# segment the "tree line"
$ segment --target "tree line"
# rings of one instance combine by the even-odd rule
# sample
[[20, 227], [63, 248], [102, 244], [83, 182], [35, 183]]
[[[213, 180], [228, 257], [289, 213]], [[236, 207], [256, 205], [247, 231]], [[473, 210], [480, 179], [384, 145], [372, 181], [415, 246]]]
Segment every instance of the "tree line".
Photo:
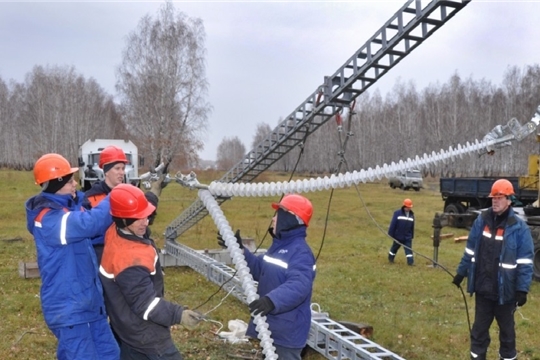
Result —
[[176, 11], [172, 2], [166, 1], [155, 17], [147, 15], [140, 20], [137, 27], [128, 35], [121, 62], [116, 69], [116, 91], [117, 101], [92, 78], [86, 78], [77, 72], [74, 66], [51, 65], [47, 66], [36, 65], [25, 77], [24, 82], [8, 81], [0, 78], [0, 167], [23, 170], [29, 170], [40, 156], [46, 153], [55, 152], [63, 155], [73, 164], [77, 164], [78, 147], [89, 139], [130, 139], [139, 147], [139, 153], [148, 158], [147, 165], [158, 164], [162, 161], [180, 166], [188, 166], [198, 161], [197, 153], [203, 146], [202, 142], [211, 108], [206, 99], [208, 86], [205, 73], [205, 31], [201, 20], [191, 18], [180, 12]]
[[[343, 124], [340, 129], [335, 121], [330, 120], [309, 136], [303, 146], [293, 149], [274, 164], [271, 169], [288, 172], [292, 170], [300, 157], [296, 171], [311, 173], [331, 173], [358, 170], [416, 157], [465, 144], [479, 141], [497, 125], [506, 125], [513, 117], [523, 124], [531, 119], [540, 103], [540, 66], [536, 64], [522, 67], [508, 67], [504, 74], [502, 84], [496, 85], [485, 79], [476, 80], [471, 77], [463, 80], [456, 71], [444, 84], [432, 84], [418, 91], [413, 81], [405, 82], [398, 81], [383, 98], [379, 91], [362, 93], [357, 99], [352, 117], [343, 116]], [[515, 176], [528, 174], [528, 154], [538, 154], [539, 147], [533, 134], [512, 146], [496, 150], [494, 154], [474, 154], [436, 165], [423, 170], [425, 175], [440, 176]], [[222, 146], [229, 144], [231, 149], [238, 149], [243, 146], [238, 138], [224, 139], [218, 154], [218, 167], [226, 171], [232, 160], [224, 161], [226, 154], [236, 154], [235, 165], [246, 153], [239, 156], [237, 151], [226, 151]], [[269, 124], [259, 123], [251, 145], [254, 149], [272, 130]], [[344, 149], [340, 145], [345, 143], [349, 126], [351, 133]], [[339, 154], [343, 151], [343, 159]]]
[[[139, 153], [145, 156], [149, 165], [164, 161], [171, 164], [171, 170], [197, 167], [212, 107], [207, 100], [205, 32], [202, 21], [176, 11], [172, 2], [166, 1], [155, 17], [146, 14], [127, 38], [121, 62], [116, 69], [116, 93], [114, 97], [106, 92], [93, 78], [85, 78], [72, 66], [35, 66], [26, 76], [23, 82], [0, 80], [0, 167], [30, 170], [38, 157], [47, 152], [61, 153], [76, 165], [79, 146], [88, 139], [99, 138], [131, 139], [139, 148]], [[344, 123], [340, 129], [332, 119], [310, 135], [301, 149], [297, 147], [278, 160], [270, 169], [289, 172], [298, 164], [295, 170], [310, 173], [329, 173], [363, 169], [414, 157], [481, 139], [497, 125], [505, 125], [514, 116], [523, 124], [531, 118], [540, 102], [540, 66], [534, 65], [507, 67], [500, 85], [485, 79], [461, 78], [457, 72], [444, 83], [431, 84], [424, 89], [417, 89], [413, 81], [398, 81], [385, 96], [378, 91], [363, 93], [357, 98], [353, 116], [349, 118], [344, 111]], [[538, 146], [533, 135], [523, 141], [489, 155], [476, 155], [424, 169], [426, 175], [439, 176], [527, 175], [528, 155], [538, 153]], [[223, 139], [217, 148], [216, 161], [218, 169], [228, 170], [246, 155], [246, 146], [236, 137]], [[250, 145], [254, 149], [271, 131], [271, 124], [259, 123]], [[339, 148], [348, 136], [346, 149]]]

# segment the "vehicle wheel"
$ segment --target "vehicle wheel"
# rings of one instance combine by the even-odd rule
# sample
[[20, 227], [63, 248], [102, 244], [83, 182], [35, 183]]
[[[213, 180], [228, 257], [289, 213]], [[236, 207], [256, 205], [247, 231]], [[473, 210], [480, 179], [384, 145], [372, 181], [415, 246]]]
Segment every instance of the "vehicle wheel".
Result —
[[531, 226], [530, 228], [534, 246], [533, 265], [533, 279], [537, 281], [540, 281], [540, 227], [536, 226]]
[[404, 190], [404, 185], [402, 184], [400, 184], [399, 188], [400, 186], [400, 189]]
[[392, 189], [395, 189], [397, 187], [392, 183], [390, 184], [389, 184]]
[[449, 204], [444, 210], [445, 213], [455, 214], [459, 214], [459, 210], [456, 204]]
[[415, 187], [414, 190], [418, 192], [420, 189], [419, 187]]
[[461, 214], [466, 212], [466, 207], [459, 203], [455, 205], [458, 210], [458, 214], [459, 212]]

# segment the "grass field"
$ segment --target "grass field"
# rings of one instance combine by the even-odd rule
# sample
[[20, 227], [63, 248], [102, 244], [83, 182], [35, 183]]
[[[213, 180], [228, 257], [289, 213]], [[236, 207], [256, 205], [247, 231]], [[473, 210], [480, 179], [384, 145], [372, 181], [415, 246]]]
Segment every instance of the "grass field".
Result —
[[[334, 320], [367, 323], [375, 328], [372, 340], [406, 359], [424, 360], [433, 359], [468, 359], [468, 323], [465, 303], [460, 291], [451, 283], [452, 278], [442, 267], [448, 269], [453, 275], [463, 252], [464, 243], [455, 243], [453, 238], [442, 240], [438, 255], [441, 267], [433, 268], [429, 259], [433, 257], [432, 222], [435, 212], [440, 212], [443, 206], [436, 181], [427, 179], [427, 187], [419, 192], [390, 189], [386, 182], [362, 184], [355, 188], [336, 189], [332, 195], [328, 218], [326, 213], [331, 195], [330, 190], [305, 194], [314, 203], [315, 213], [308, 231], [308, 241], [318, 259], [313, 301]], [[24, 279], [18, 276], [18, 262], [35, 260], [35, 245], [25, 227], [24, 201], [39, 191], [30, 173], [0, 170], [0, 183], [3, 190], [0, 195], [0, 289], [2, 296], [0, 331], [0, 359], [55, 359], [56, 341], [43, 322], [39, 300], [40, 279]], [[214, 335], [221, 328], [216, 322], [207, 322], [191, 332], [181, 327], [173, 328], [173, 336], [185, 359], [231, 359], [228, 355], [251, 349], [251, 345], [241, 346], [225, 344]], [[260, 241], [264, 236], [273, 214], [270, 203], [278, 198], [237, 197], [225, 202], [221, 207], [233, 229], [241, 229], [242, 235]], [[405, 196], [413, 199], [416, 218], [416, 232], [413, 247], [416, 252], [416, 267], [407, 267], [404, 252], [400, 250], [393, 265], [388, 264], [387, 255], [391, 242], [385, 235], [393, 211], [400, 207]], [[193, 308], [205, 303], [218, 287], [190, 268], [167, 268], [165, 280], [168, 299]], [[531, 288], [527, 304], [516, 312], [517, 341], [520, 360], [540, 360], [540, 344], [537, 327], [540, 322], [540, 283], [534, 282]], [[168, 224], [196, 199], [197, 193], [172, 182], [162, 193], [156, 221], [152, 229], [159, 246], [163, 246], [163, 232]], [[220, 291], [198, 310], [205, 312], [218, 307], [209, 314], [210, 319], [223, 324], [226, 331], [228, 320], [239, 319], [249, 321], [247, 307], [231, 296], [225, 299], [226, 292]], [[210, 217], [206, 217], [176, 240], [196, 249], [216, 249], [216, 228]], [[488, 359], [497, 359], [498, 343], [497, 325], [493, 325]], [[265, 174], [257, 181], [285, 181], [285, 175]], [[199, 173], [199, 181], [205, 184], [221, 175], [214, 173]], [[474, 299], [466, 296], [471, 323], [474, 316]], [[466, 235], [466, 231], [445, 227], [442, 233], [452, 233], [456, 236]], [[309, 360], [325, 359], [319, 354], [308, 355]], [[267, 235], [262, 247], [268, 247], [271, 241]], [[328, 227], [323, 239], [324, 225]]]

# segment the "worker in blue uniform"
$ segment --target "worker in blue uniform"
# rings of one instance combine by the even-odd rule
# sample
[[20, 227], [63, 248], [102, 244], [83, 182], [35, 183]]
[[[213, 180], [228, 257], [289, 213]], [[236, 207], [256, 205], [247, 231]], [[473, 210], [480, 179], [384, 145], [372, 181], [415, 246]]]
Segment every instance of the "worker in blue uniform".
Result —
[[313, 206], [307, 198], [296, 194], [285, 195], [279, 203], [273, 203], [272, 207], [277, 211], [273, 219], [273, 226], [268, 230], [273, 237], [273, 241], [270, 247], [264, 255], [257, 256], [243, 247], [239, 231], [235, 232], [239, 246], [243, 249], [246, 261], [255, 281], [258, 281], [258, 293], [260, 297], [248, 305], [252, 315], [246, 334], [251, 337], [256, 338], [257, 334], [253, 320], [253, 316], [265, 316], [271, 333], [278, 358], [282, 360], [300, 360], [302, 351], [307, 342], [311, 321], [311, 305], [312, 288], [316, 272], [315, 259], [311, 249], [306, 241], [307, 229], [313, 213]]
[[514, 312], [518, 306], [523, 306], [527, 300], [527, 294], [532, 281], [534, 248], [529, 226], [516, 215], [511, 206], [511, 197], [514, 193], [513, 185], [506, 179], [499, 179], [493, 183], [490, 195], [492, 199], [492, 207], [484, 211], [476, 219], [470, 231], [464, 253], [452, 283], [459, 287], [464, 278], [467, 277], [467, 290], [471, 295], [475, 294], [475, 317], [470, 336], [470, 358], [474, 360], [486, 360], [487, 350], [491, 342], [489, 330], [494, 318], [499, 326], [499, 359], [504, 360], [517, 360]]
[[119, 360], [119, 348], [108, 325], [101, 285], [98, 273], [97, 259], [90, 238], [103, 234], [112, 222], [108, 196], [97, 207], [87, 211], [82, 207], [83, 193], [76, 190], [77, 183], [73, 176], [79, 168], [72, 168], [67, 160], [60, 155], [51, 153], [44, 155], [37, 160], [33, 169], [36, 183], [41, 186], [42, 192], [26, 201], [27, 228], [35, 240], [37, 251], [37, 259], [42, 282], [40, 292], [41, 307], [46, 324], [58, 340], [57, 355], [58, 360], [92, 359]]
[[389, 236], [394, 239], [388, 255], [388, 259], [390, 263], [393, 263], [398, 250], [402, 245], [407, 259], [407, 264], [411, 266], [414, 265], [414, 257], [412, 249], [412, 244], [414, 236], [415, 222], [414, 212], [412, 210], [413, 204], [410, 199], [404, 199], [402, 207], [395, 211], [391, 220], [388, 231]]

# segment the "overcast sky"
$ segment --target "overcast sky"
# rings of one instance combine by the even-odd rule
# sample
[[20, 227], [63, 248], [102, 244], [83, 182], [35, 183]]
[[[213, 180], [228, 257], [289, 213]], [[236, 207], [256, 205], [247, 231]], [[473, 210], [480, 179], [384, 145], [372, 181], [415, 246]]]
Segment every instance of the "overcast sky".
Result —
[[[222, 2], [214, 1], [174, 2], [176, 9], [190, 16], [202, 19], [206, 30], [207, 76], [209, 83], [209, 101], [213, 107], [204, 151], [200, 154], [203, 159], [215, 160], [217, 147], [224, 137], [238, 136], [249, 152], [257, 124], [264, 122], [275, 128], [279, 119], [287, 116], [323, 83], [324, 76], [332, 74], [381, 27], [406, 1], [365, 0], [351, 2]], [[21, 83], [35, 65], [70, 65], [87, 78], [93, 77], [109, 94], [115, 95], [115, 69], [120, 64], [127, 34], [135, 30], [140, 19], [147, 14], [155, 17], [163, 2], [108, 2], [0, 2], [0, 77], [5, 81], [14, 80]], [[369, 89], [379, 89], [384, 96], [398, 80], [402, 82], [414, 81], [418, 90], [432, 83], [445, 83], [455, 71], [463, 78], [485, 79], [499, 85], [507, 66], [522, 67], [540, 62], [540, 1], [490, 1], [474, 0]]]

